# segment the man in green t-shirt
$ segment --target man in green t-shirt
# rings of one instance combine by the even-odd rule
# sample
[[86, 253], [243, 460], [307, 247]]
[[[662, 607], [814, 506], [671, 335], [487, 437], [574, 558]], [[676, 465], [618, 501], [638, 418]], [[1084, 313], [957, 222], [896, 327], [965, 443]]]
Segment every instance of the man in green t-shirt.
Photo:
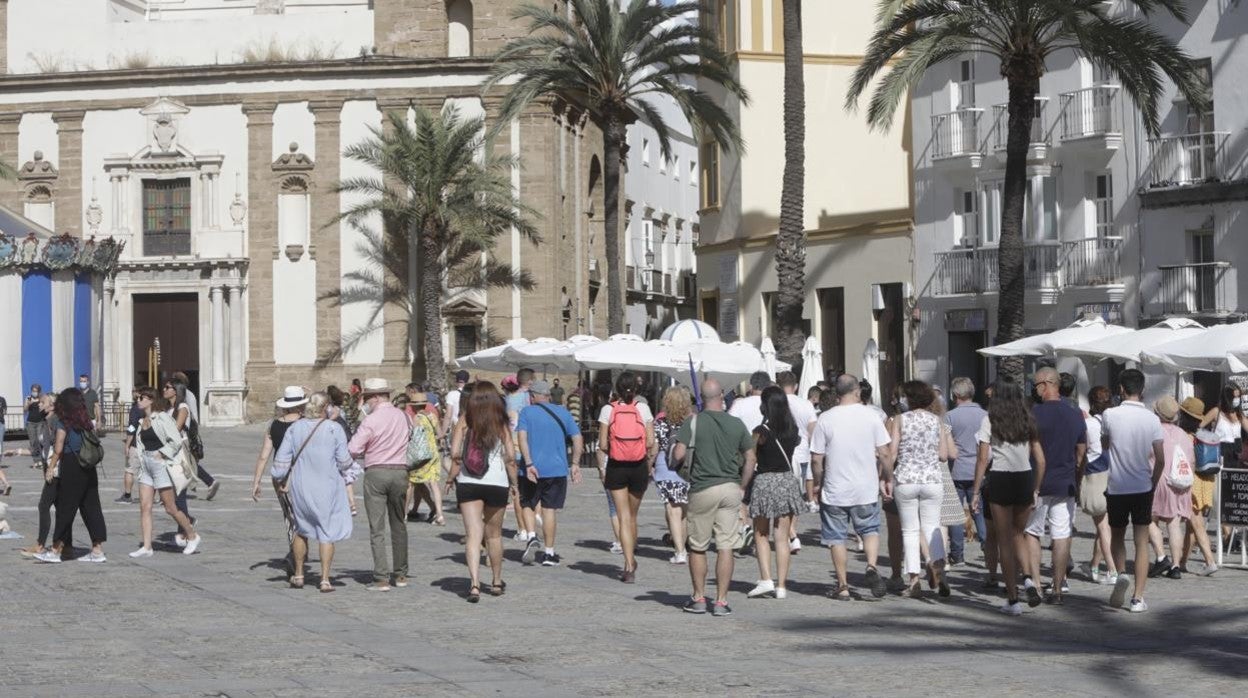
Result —
[[677, 432], [672, 461], [681, 462], [692, 444], [691, 462], [681, 467], [690, 483], [687, 519], [689, 566], [693, 589], [691, 600], [685, 604], [684, 611], [692, 613], [706, 613], [708, 605], [704, 593], [707, 570], [707, 551], [713, 538], [717, 549], [717, 598], [710, 610], [713, 616], [731, 615], [726, 599], [733, 573], [735, 549], [740, 530], [738, 517], [744, 492], [742, 485], [744, 471], [752, 466], [755, 458], [754, 441], [741, 420], [725, 413], [722, 387], [713, 379], [707, 379], [700, 387], [705, 410], [685, 422]]

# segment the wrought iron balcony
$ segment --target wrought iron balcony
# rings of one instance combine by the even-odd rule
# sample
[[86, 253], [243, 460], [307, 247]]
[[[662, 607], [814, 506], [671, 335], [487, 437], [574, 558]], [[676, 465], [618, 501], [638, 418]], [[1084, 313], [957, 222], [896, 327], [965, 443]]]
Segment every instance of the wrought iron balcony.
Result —
[[1152, 148], [1152, 157], [1149, 167], [1150, 187], [1165, 187], [1190, 185], [1224, 181], [1230, 177], [1224, 158], [1229, 132], [1204, 132], [1198, 133], [1163, 137], [1149, 141]]
[[1158, 266], [1161, 275], [1156, 301], [1164, 314], [1215, 316], [1228, 315], [1235, 310], [1236, 299], [1232, 297], [1234, 292], [1231, 275], [1232, 265], [1228, 262], [1213, 262]]
[[1063, 242], [1062, 261], [1061, 259], [1063, 287], [1089, 287], [1119, 285], [1123, 283], [1121, 271], [1121, 255], [1123, 247], [1123, 237], [1093, 237], [1080, 240]]
[[984, 109], [966, 108], [951, 112], [932, 116], [932, 128], [933, 140], [931, 148], [931, 156], [934, 161], [943, 160], [964, 159], [972, 167], [978, 167], [982, 158], [982, 149], [979, 131]]
[[1061, 124], [1061, 139], [1064, 143], [1086, 141], [1107, 149], [1116, 149], [1121, 143], [1121, 117], [1116, 98], [1120, 88], [1115, 85], [1102, 85], [1060, 94]]

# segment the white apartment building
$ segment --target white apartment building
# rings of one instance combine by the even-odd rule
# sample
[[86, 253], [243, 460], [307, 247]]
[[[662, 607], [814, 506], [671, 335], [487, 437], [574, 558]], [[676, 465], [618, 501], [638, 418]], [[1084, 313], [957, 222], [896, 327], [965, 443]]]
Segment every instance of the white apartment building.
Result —
[[[1235, 267], [1248, 258], [1248, 188], [1244, 161], [1248, 153], [1248, 86], [1242, 77], [1248, 58], [1242, 39], [1248, 29], [1248, 11], [1234, 3], [1190, 4], [1190, 27], [1158, 14], [1151, 20], [1199, 62], [1212, 88], [1213, 106], [1198, 113], [1171, 87], [1160, 103], [1161, 134], [1147, 134], [1136, 108], [1111, 75], [1071, 50], [1052, 56], [1042, 80], [1027, 167], [1029, 182], [1025, 228], [1026, 332], [1049, 331], [1090, 313], [1133, 327], [1146, 327], [1167, 316], [1190, 317], [1207, 324], [1240, 318], [1248, 292]], [[994, 343], [997, 326], [997, 259], [1005, 153], [1007, 88], [994, 57], [984, 55], [956, 60], [929, 72], [912, 95], [915, 223], [915, 280], [919, 296], [915, 376], [945, 386], [953, 376], [968, 375], [981, 387], [992, 375], [992, 367], [975, 350]], [[1101, 365], [1089, 376], [1080, 368], [1081, 382], [1106, 380], [1117, 367]], [[1111, 11], [1135, 13], [1120, 5]]]

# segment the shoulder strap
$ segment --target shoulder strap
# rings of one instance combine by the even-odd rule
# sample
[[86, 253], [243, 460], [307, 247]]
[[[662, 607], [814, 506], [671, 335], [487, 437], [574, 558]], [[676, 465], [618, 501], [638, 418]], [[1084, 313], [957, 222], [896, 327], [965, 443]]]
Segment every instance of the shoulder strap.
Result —
[[327, 420], [323, 419], [319, 419], [309, 434], [296, 452], [291, 462], [291, 470], [293, 471], [298, 460], [304, 450], [311, 440], [313, 436], [319, 428]]
[[539, 407], [554, 419], [563, 434], [565, 441], [569, 440], [571, 437], [562, 421], [554, 411], [545, 403], [533, 403], [533, 406]]

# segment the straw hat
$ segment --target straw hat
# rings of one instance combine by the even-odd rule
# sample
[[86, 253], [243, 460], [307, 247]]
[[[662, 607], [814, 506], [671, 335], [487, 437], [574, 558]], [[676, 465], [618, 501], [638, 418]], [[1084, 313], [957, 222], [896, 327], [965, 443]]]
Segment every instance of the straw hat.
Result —
[[1177, 417], [1180, 408], [1178, 403], [1175, 398], [1169, 395], [1165, 395], [1158, 399], [1154, 404], [1154, 411], [1163, 421], [1170, 422], [1174, 421]]
[[300, 406], [306, 404], [309, 400], [303, 388], [299, 386], [287, 386], [284, 390], [284, 396], [275, 403], [278, 408], [288, 409]]
[[1204, 402], [1200, 399], [1195, 397], [1187, 397], [1179, 404], [1179, 409], [1186, 414], [1197, 419], [1203, 419], [1205, 408]]
[[382, 378], [368, 378], [363, 383], [361, 393], [366, 396], [372, 394], [391, 394], [391, 390], [388, 381]]

